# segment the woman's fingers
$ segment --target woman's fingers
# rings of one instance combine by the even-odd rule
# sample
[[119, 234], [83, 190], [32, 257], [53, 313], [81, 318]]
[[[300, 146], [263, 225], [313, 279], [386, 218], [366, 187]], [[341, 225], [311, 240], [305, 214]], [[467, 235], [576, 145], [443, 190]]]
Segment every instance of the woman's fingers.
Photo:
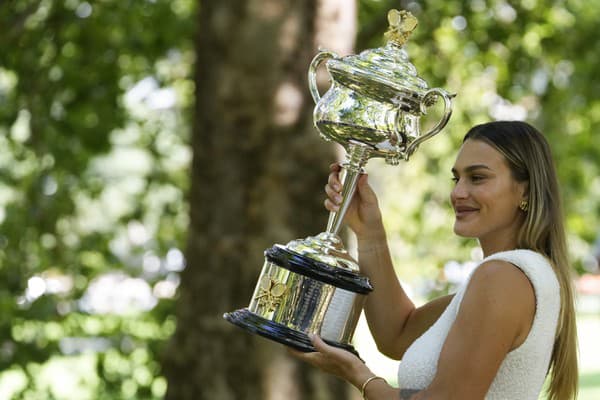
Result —
[[322, 340], [320, 336], [312, 334], [308, 336], [310, 338], [313, 345], [318, 352], [325, 353], [329, 352], [333, 349], [335, 349], [334, 347], [329, 345]]
[[339, 180], [337, 172], [333, 172], [329, 174], [328, 179], [328, 185], [334, 190], [339, 192], [342, 188], [342, 186]]
[[288, 347], [288, 353], [296, 358], [308, 363], [316, 367], [320, 367], [321, 361], [323, 359], [324, 355], [318, 352], [307, 352], [296, 350]]
[[338, 359], [341, 361], [354, 357], [352, 354], [347, 351], [330, 345], [325, 342], [319, 335], [312, 335], [308, 335], [311, 340], [311, 342], [317, 351], [321, 354], [327, 355], [333, 358]]
[[338, 205], [342, 203], [342, 197], [340, 193], [341, 192], [334, 190], [329, 184], [325, 186], [325, 191], [328, 197], [333, 203]]
[[338, 172], [340, 168], [338, 164], [332, 164], [329, 168], [333, 171], [329, 175], [327, 184], [325, 187], [325, 191], [327, 195], [327, 198], [324, 202], [325, 207], [327, 210], [337, 212], [342, 201], [342, 197], [340, 193], [342, 188], [340, 183], [338, 179]]
[[339, 211], [339, 205], [333, 203], [330, 199], [326, 199], [324, 202], [325, 207], [328, 211], [332, 211], [336, 212]]
[[368, 183], [368, 174], [364, 174], [359, 177], [357, 188], [361, 197], [361, 200], [369, 204], [377, 204], [377, 197], [375, 193], [371, 187]]
[[[308, 334], [315, 351], [306, 353], [295, 350], [288, 350], [291, 355], [314, 366], [348, 381], [356, 386], [356, 381], [364, 382], [363, 376], [371, 376], [373, 374], [357, 356], [345, 350], [326, 344], [318, 335]], [[358, 379], [355, 374], [358, 374]]]
[[286, 349], [290, 355], [291, 355], [298, 358], [304, 358], [304, 356], [308, 353], [298, 350], [297, 350], [291, 347], [286, 347]]

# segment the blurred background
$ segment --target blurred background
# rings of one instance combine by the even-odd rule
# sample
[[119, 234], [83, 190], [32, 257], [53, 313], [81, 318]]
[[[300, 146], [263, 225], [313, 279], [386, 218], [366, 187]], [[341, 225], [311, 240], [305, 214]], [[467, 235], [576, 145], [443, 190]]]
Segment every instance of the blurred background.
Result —
[[[543, 131], [552, 145], [561, 180], [578, 303], [582, 400], [600, 399], [600, 175], [600, 80], [598, 72], [600, 0], [439, 0], [417, 1], [365, 0], [5, 0], [0, 3], [0, 399], [268, 399], [359, 399], [357, 389], [290, 359], [283, 347], [240, 330], [222, 320], [222, 313], [247, 306], [260, 271], [265, 247], [323, 231], [328, 217], [321, 204], [329, 164], [341, 156], [340, 148], [321, 140], [312, 125], [312, 103], [306, 81], [307, 68], [319, 45], [343, 55], [382, 45], [389, 8], [409, 9], [420, 21], [406, 48], [413, 64], [429, 84], [457, 93], [453, 115], [444, 132], [422, 145], [409, 162], [393, 167], [373, 159], [366, 168], [380, 197], [398, 276], [418, 303], [455, 289], [482, 256], [476, 242], [453, 236], [450, 202], [451, 167], [464, 133], [474, 124], [496, 119], [525, 119]], [[357, 349], [374, 371], [394, 383], [397, 362], [379, 356], [362, 321], [355, 336]], [[322, 91], [329, 85], [323, 72]], [[436, 121], [434, 111], [425, 124]]]

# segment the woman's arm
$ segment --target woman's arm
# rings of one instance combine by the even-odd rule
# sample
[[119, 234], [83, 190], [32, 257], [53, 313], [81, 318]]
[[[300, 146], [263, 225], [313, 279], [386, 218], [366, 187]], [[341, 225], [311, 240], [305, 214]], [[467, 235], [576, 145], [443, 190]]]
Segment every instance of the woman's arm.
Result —
[[[359, 179], [356, 192], [347, 210], [344, 220], [348, 227], [354, 231], [358, 240], [359, 265], [362, 273], [369, 277], [375, 290], [366, 297], [365, 313], [371, 332], [380, 351], [391, 358], [400, 359], [410, 344], [436, 321], [452, 297], [446, 296], [417, 309], [401, 287], [393, 268], [377, 197], [367, 181], [367, 176], [363, 175]], [[340, 193], [342, 186], [338, 176], [340, 169], [339, 164], [333, 164], [325, 190], [328, 197], [325, 202], [326, 209], [337, 212], [342, 199]]]
[[393, 359], [401, 359], [406, 349], [436, 321], [452, 299], [453, 295], [441, 297], [417, 308], [406, 294], [399, 282], [393, 267], [384, 233], [383, 238], [377, 242], [371, 241], [366, 243], [359, 240], [359, 263], [362, 273], [369, 277], [374, 289], [367, 297], [365, 305], [365, 315], [371, 332], [380, 352]]

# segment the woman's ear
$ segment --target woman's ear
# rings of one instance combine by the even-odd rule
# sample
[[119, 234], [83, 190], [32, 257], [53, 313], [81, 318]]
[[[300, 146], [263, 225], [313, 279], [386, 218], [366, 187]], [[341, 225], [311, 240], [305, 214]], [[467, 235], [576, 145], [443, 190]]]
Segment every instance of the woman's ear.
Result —
[[528, 201], [529, 201], [529, 181], [525, 181], [523, 182], [519, 182], [520, 189], [520, 193], [523, 200]]
[[518, 206], [518, 208], [525, 212], [528, 210], [529, 206], [529, 194], [528, 196], [529, 190], [528, 192], [529, 186], [529, 182], [520, 182], [519, 184], [518, 182], [521, 200]]

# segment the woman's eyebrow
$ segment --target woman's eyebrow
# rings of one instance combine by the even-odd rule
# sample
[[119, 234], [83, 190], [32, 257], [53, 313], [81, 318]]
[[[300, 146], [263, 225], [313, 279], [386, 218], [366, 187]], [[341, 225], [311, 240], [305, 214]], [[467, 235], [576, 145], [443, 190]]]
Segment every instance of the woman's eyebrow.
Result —
[[[472, 172], [479, 169], [486, 169], [491, 171], [491, 168], [484, 164], [473, 164], [475, 165], [471, 165], [464, 168], [464, 172], [467, 173]], [[459, 172], [457, 170], [454, 166], [451, 170], [452, 173], [455, 174]]]

